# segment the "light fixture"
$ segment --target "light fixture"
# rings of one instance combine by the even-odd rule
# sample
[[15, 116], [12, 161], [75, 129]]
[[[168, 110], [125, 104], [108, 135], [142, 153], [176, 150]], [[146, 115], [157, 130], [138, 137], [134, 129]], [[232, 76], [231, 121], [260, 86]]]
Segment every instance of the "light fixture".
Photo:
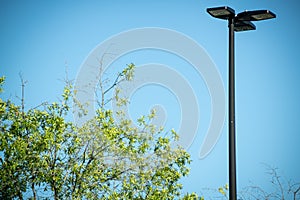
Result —
[[240, 13], [235, 17], [239, 20], [246, 21], [256, 21], [265, 20], [273, 18], [277, 17], [276, 16], [275, 14], [268, 10], [256, 10], [254, 11], [245, 11]]
[[207, 11], [213, 17], [225, 20], [232, 20], [234, 25], [234, 31], [238, 32], [243, 31], [251, 30], [255, 30], [256, 28], [254, 24], [250, 22], [253, 21], [259, 21], [274, 18], [277, 16], [272, 12], [268, 10], [262, 10], [246, 11], [239, 13], [235, 16], [235, 10], [227, 6], [222, 6], [224, 7], [220, 7], [208, 8]]
[[256, 28], [256, 27], [252, 22], [248, 21], [236, 21], [234, 24], [234, 31], [238, 32], [242, 31], [255, 30]]
[[225, 7], [218, 7], [212, 8], [208, 8], [207, 11], [210, 15], [216, 18], [224, 19], [228, 19], [234, 17], [235, 15], [235, 11], [231, 8], [227, 6], [223, 6]]

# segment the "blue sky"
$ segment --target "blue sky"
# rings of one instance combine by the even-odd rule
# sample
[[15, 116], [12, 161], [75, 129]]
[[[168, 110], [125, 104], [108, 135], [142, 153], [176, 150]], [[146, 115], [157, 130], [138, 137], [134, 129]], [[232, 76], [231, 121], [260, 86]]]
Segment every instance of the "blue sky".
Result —
[[[300, 182], [299, 142], [300, 138], [299, 117], [300, 109], [299, 78], [300, 70], [298, 61], [300, 41], [298, 36], [300, 29], [297, 13], [298, 1], [262, 0], [225, 2], [221, 1], [197, 0], [181, 1], [177, 0], [155, 1], [123, 1], [119, 0], [105, 1], [11, 1], [1, 0], [0, 5], [0, 57], [0, 75], [6, 75], [5, 93], [1, 94], [1, 98], [13, 98], [17, 103], [21, 92], [19, 73], [28, 81], [25, 94], [27, 109], [44, 101], [56, 101], [62, 91], [66, 68], [70, 78], [76, 79], [82, 64], [95, 47], [112, 36], [132, 29], [148, 27], [166, 28], [184, 34], [198, 43], [210, 56], [219, 72], [227, 92], [228, 46], [228, 29], [225, 21], [215, 19], [206, 13], [206, 8], [227, 5], [233, 8], [238, 12], [255, 9], [269, 9], [278, 15], [276, 19], [256, 23], [257, 30], [236, 34], [236, 101], [238, 176], [238, 188], [241, 189], [252, 182], [269, 189], [269, 180], [264, 163], [278, 168], [283, 177]], [[195, 92], [201, 116], [199, 122], [197, 135], [188, 151], [192, 154], [191, 174], [184, 182], [184, 190], [200, 192], [205, 188], [215, 188], [228, 182], [227, 169], [227, 119], [222, 130], [222, 134], [214, 148], [204, 159], [198, 159], [199, 151], [209, 124], [211, 115], [210, 94], [202, 77], [198, 75], [188, 63], [175, 55], [157, 50], [146, 50], [129, 53], [117, 59], [109, 70], [121, 69], [127, 64], [133, 62], [138, 66], [147, 63], [161, 63], [173, 68], [185, 77]], [[166, 129], [173, 127], [177, 129], [180, 122], [178, 101], [170, 91], [158, 85], [150, 85], [140, 89], [131, 99], [130, 110], [133, 118], [146, 113], [153, 104], [163, 104], [168, 115]]]

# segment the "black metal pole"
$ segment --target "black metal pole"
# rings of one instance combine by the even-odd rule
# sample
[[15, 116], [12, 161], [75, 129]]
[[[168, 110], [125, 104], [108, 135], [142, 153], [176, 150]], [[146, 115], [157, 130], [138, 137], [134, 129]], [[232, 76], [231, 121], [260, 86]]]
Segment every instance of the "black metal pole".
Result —
[[229, 21], [229, 71], [229, 123], [229, 200], [237, 200], [236, 174], [236, 154], [235, 133], [235, 80], [234, 59], [234, 18], [231, 18], [227, 21]]

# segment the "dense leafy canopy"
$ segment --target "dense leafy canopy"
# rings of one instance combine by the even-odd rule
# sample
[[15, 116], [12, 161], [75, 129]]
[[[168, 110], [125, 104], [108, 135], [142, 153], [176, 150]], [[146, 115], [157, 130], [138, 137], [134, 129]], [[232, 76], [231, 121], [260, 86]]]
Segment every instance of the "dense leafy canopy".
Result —
[[[185, 150], [171, 143], [179, 138], [175, 131], [165, 132], [161, 127], [156, 127], [149, 122], [156, 116], [154, 111], [138, 120], [138, 126], [133, 125], [132, 121], [124, 117], [121, 109], [117, 112], [119, 120], [115, 120], [114, 112], [104, 107], [103, 100], [95, 114], [95, 117], [79, 126], [72, 121], [68, 119], [74, 103], [78, 104], [72, 84], [67, 82], [63, 92], [61, 101], [52, 103], [45, 103], [33, 109], [24, 110], [22, 106], [18, 106], [9, 100], [0, 99], [0, 199], [22, 199], [26, 198], [39, 199], [171, 199], [198, 199], [197, 194], [181, 194], [182, 186], [179, 181], [182, 177], [187, 175], [189, 171], [186, 165], [190, 163], [190, 156]], [[119, 81], [132, 79], [134, 66], [130, 64], [123, 72], [119, 74], [111, 89], [115, 87]], [[116, 100], [123, 104], [127, 102], [115, 96]], [[106, 90], [101, 89], [102, 99]], [[2, 85], [5, 77], [1, 77], [0, 84]]]

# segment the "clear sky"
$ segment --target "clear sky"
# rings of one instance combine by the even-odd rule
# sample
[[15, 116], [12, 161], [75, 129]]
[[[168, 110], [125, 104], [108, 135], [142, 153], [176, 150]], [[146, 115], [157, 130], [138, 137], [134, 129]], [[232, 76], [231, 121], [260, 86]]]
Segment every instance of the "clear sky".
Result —
[[[6, 75], [5, 93], [1, 94], [1, 98], [12, 98], [18, 103], [21, 92], [19, 73], [21, 72], [27, 82], [25, 95], [26, 107], [30, 108], [44, 101], [56, 101], [62, 91], [66, 68], [70, 79], [76, 79], [85, 60], [96, 47], [104, 41], [122, 32], [138, 28], [153, 27], [170, 29], [184, 35], [198, 43], [214, 63], [223, 83], [227, 98], [228, 40], [228, 29], [225, 21], [215, 19], [206, 13], [206, 8], [227, 5], [233, 8], [238, 12], [255, 9], [269, 9], [278, 15], [276, 19], [255, 23], [257, 30], [236, 34], [236, 98], [238, 187], [240, 189], [252, 183], [270, 189], [269, 182], [270, 178], [266, 173], [265, 164], [278, 168], [281, 175], [288, 179], [300, 182], [300, 145], [300, 130], [299, 123], [300, 105], [299, 80], [300, 68], [298, 61], [300, 42], [299, 38], [300, 26], [298, 12], [299, 1], [293, 0], [274, 0], [230, 1], [232, 2], [206, 0], [124, 1], [118, 0], [102, 1], [16, 1], [0, 0], [0, 75]], [[227, 151], [227, 115], [219, 139], [211, 152], [204, 159], [199, 159], [199, 151], [210, 124], [212, 113], [211, 93], [204, 77], [199, 75], [187, 60], [171, 53], [155, 49], [141, 49], [116, 58], [108, 70], [115, 71], [132, 62], [138, 67], [150, 63], [159, 63], [173, 69], [187, 81], [195, 94], [200, 115], [196, 135], [188, 151], [192, 154], [191, 175], [183, 181], [185, 191], [203, 192], [205, 188], [216, 188], [228, 182]], [[173, 127], [178, 130], [181, 119], [179, 95], [170, 93], [170, 88], [161, 86], [158, 82], [139, 88], [132, 97], [130, 107], [130, 114], [133, 119], [147, 112], [152, 105], [159, 104], [164, 106], [167, 118], [165, 125], [167, 129]], [[177, 45], [185, 46], [179, 41], [169, 41]], [[113, 48], [110, 53], [117, 54]]]

